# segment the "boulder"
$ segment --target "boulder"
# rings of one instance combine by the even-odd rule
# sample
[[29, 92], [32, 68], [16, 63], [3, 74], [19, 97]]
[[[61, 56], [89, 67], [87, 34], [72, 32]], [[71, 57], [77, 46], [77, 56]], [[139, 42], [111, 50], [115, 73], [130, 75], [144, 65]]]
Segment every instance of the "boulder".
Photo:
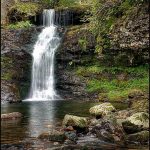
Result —
[[70, 115], [65, 115], [64, 119], [63, 120], [63, 125], [68, 126], [70, 126], [82, 128], [86, 128], [88, 125], [88, 121], [86, 117], [82, 117]]
[[147, 98], [137, 98], [139, 99], [132, 100], [130, 103], [130, 108], [139, 112], [140, 111], [148, 112], [149, 110], [149, 99]]
[[112, 121], [107, 121], [103, 119], [99, 119], [99, 124], [95, 125], [97, 126], [92, 127], [92, 130], [91, 128], [90, 133], [95, 135], [101, 140], [106, 142], [110, 142], [122, 145], [124, 144], [125, 136], [122, 126], [119, 125], [119, 124], [111, 122]]
[[116, 118], [119, 119], [125, 119], [131, 116], [132, 112], [128, 110], [123, 110], [116, 112]]
[[91, 115], [98, 116], [103, 116], [108, 114], [116, 110], [112, 104], [110, 103], [102, 103], [102, 104], [91, 107], [89, 111]]
[[128, 95], [129, 98], [137, 98], [143, 96], [144, 96], [144, 94], [141, 90], [135, 89], [134, 89], [130, 91]]
[[11, 113], [5, 114], [1, 114], [1, 120], [10, 120], [20, 118], [22, 117], [22, 114], [18, 112], [13, 112]]
[[65, 135], [67, 138], [68, 139], [75, 142], [78, 138], [76, 132], [74, 131], [67, 131], [69, 132], [65, 132]]
[[149, 139], [149, 131], [145, 131], [147, 130], [139, 132], [138, 133], [130, 134], [127, 136], [127, 141], [130, 142], [140, 142], [141, 144], [146, 143], [148, 143]]
[[149, 115], [148, 113], [140, 112], [138, 113], [136, 113], [129, 117], [124, 121], [123, 120], [122, 125], [126, 133], [130, 134], [135, 133], [141, 131], [145, 129], [148, 129], [149, 127]]
[[144, 128], [149, 128], [149, 114], [144, 112], [138, 112], [140, 113], [136, 113], [126, 119], [135, 125], [142, 126]]

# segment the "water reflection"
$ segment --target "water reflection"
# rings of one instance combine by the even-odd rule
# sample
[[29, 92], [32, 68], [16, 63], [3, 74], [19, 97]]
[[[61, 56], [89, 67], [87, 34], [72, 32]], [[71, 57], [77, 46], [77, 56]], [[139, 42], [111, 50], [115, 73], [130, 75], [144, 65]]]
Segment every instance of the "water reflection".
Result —
[[[37, 101], [31, 102], [33, 101], [28, 101], [17, 104], [3, 104], [1, 108], [1, 113], [19, 112], [23, 114], [24, 117], [20, 120], [6, 122], [2, 121], [1, 124], [1, 130], [2, 128], [1, 135], [1, 143], [10, 144], [10, 143], [14, 143], [31, 138], [36, 137], [41, 133], [43, 132], [47, 132], [51, 126], [52, 125], [54, 126], [61, 125], [62, 120], [65, 114], [69, 114], [81, 116], [89, 116], [89, 108], [96, 104], [94, 103], [85, 102], [69, 101], [65, 101], [59, 100], [57, 101]], [[124, 105], [118, 105], [114, 104], [115, 107], [120, 109], [124, 109], [128, 106]]]

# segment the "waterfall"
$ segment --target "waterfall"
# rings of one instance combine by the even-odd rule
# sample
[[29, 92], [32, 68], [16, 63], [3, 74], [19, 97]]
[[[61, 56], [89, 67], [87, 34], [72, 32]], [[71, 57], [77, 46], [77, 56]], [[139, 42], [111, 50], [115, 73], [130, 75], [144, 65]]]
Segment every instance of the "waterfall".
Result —
[[38, 39], [35, 45], [34, 44], [34, 49], [32, 54], [33, 58], [32, 71], [32, 81], [29, 99], [32, 100], [36, 101], [37, 100], [54, 100], [59, 98], [55, 89], [54, 69], [54, 61], [55, 53], [60, 43], [60, 38], [57, 31], [57, 27], [54, 23], [55, 19], [55, 11], [52, 9], [48, 10], [44, 10], [43, 13], [43, 22], [44, 28], [38, 37]]

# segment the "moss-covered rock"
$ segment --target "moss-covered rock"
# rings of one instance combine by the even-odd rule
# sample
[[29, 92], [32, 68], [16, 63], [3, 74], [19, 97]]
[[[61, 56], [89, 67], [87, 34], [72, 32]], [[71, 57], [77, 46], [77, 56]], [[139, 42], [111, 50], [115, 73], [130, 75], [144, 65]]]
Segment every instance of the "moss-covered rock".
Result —
[[106, 115], [116, 110], [114, 106], [110, 103], [105, 103], [91, 107], [89, 111], [91, 115], [97, 116], [101, 116]]
[[126, 133], [130, 133], [128, 134], [135, 133], [141, 131], [145, 129], [148, 129], [149, 127], [149, 114], [144, 112], [138, 112], [140, 113], [136, 113], [126, 119], [126, 120], [122, 122], [122, 125]]
[[119, 119], [125, 119], [132, 115], [133, 112], [128, 110], [123, 110], [116, 112], [116, 118]]
[[143, 131], [133, 134], [129, 134], [127, 137], [127, 141], [130, 142], [137, 142], [144, 143], [148, 143], [149, 139], [149, 131], [145, 131], [147, 130]]
[[137, 111], [141, 111], [148, 112], [149, 110], [149, 100], [146, 98], [139, 98], [141, 99], [136, 99], [132, 101], [131, 100], [130, 107], [130, 108], [136, 110]]
[[143, 91], [136, 89], [134, 89], [130, 91], [128, 95], [129, 98], [135, 98], [139, 97], [144, 96], [144, 95]]
[[135, 125], [142, 126], [144, 128], [149, 128], [149, 114], [144, 112], [138, 112], [140, 113], [136, 113], [131, 116], [127, 118], [127, 120]]
[[63, 125], [67, 126], [71, 126], [75, 127], [84, 128], [88, 126], [88, 122], [87, 118], [83, 117], [76, 116], [70, 115], [65, 115], [65, 116], [63, 120]]
[[120, 121], [121, 125], [122, 124], [124, 131], [128, 134], [130, 134], [138, 132], [143, 130], [144, 129], [140, 126], [134, 124], [129, 121], [128, 121], [124, 119], [123, 120], [117, 120], [119, 122]]

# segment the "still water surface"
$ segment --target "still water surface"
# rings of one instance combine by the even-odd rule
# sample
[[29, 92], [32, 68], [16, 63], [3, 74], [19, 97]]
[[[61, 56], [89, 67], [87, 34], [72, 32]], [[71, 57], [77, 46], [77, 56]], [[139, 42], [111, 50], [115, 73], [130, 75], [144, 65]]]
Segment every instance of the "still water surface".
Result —
[[[4, 144], [11, 144], [16, 143], [32, 138], [37, 137], [40, 133], [48, 131], [50, 125], [58, 126], [61, 125], [63, 117], [67, 114], [71, 114], [81, 116], [89, 116], [89, 108], [97, 104], [89, 102], [66, 101], [62, 100], [60, 101], [37, 101], [32, 102], [32, 101], [28, 102], [24, 102], [16, 104], [3, 104], [1, 109], [1, 113], [5, 113], [18, 112], [22, 113], [24, 117], [23, 118], [19, 120], [9, 121], [2, 121], [1, 124], [1, 143]], [[120, 104], [114, 103], [113, 105], [118, 109], [125, 109], [127, 106], [124, 104]]]
[[[53, 147], [54, 146], [50, 143], [44, 143], [44, 144], [39, 141], [36, 140], [36, 137], [40, 134], [48, 131], [50, 126], [52, 125], [56, 127], [61, 126], [63, 118], [64, 118], [65, 114], [69, 114], [81, 116], [89, 116], [89, 108], [97, 104], [98, 103], [84, 102], [83, 102], [59, 100], [55, 101], [25, 101], [21, 103], [15, 104], [2, 104], [1, 107], [1, 113], [4, 113], [19, 112], [23, 114], [23, 118], [21, 119], [14, 120], [10, 121], [1, 121], [1, 144], [3, 145], [7, 144], [7, 145], [23, 143], [28, 143], [30, 140], [29, 148], [31, 148], [35, 150], [40, 150], [38, 149], [44, 150], [47, 148]], [[119, 149], [113, 148], [113, 145], [109, 143], [97, 142], [101, 145], [97, 146], [102, 148], [99, 149], [103, 150], [105, 149], [110, 150], [114, 149], [119, 150], [148, 150], [148, 147], [138, 146], [132, 145], [128, 145], [128, 147]], [[122, 110], [127, 108], [127, 104], [116, 103], [112, 103], [118, 110]], [[23, 147], [22, 150], [26, 150]], [[88, 138], [86, 138], [87, 142]], [[6, 150], [5, 147], [4, 150]]]

